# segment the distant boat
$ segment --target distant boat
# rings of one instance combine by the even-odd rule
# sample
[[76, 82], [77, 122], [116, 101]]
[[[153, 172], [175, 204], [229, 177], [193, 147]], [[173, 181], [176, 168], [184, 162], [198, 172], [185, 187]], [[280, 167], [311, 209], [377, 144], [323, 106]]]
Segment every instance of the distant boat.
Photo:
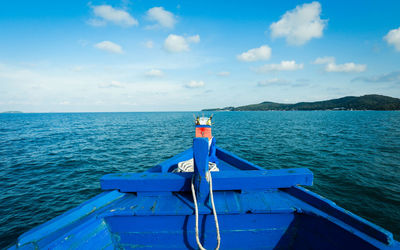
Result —
[[196, 137], [191, 148], [169, 159], [142, 173], [125, 173], [109, 174], [102, 177], [100, 182], [103, 193], [73, 209], [21, 235], [13, 249], [112, 249], [157, 248], [193, 249], [202, 248], [243, 249], [257, 248], [270, 249], [400, 249], [400, 243], [394, 240], [392, 234], [384, 229], [341, 208], [334, 203], [300, 186], [312, 186], [313, 176], [311, 171], [305, 168], [270, 170], [265, 170], [225, 150], [215, 146], [215, 140], [211, 135], [211, 120], [197, 118], [196, 123]]

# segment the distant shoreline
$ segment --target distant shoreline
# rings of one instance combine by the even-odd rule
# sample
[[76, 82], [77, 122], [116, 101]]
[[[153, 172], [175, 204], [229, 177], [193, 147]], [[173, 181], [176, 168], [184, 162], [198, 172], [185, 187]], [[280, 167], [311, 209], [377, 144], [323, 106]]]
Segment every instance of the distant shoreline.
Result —
[[400, 111], [400, 109], [387, 110], [367, 109], [352, 109], [354, 110], [346, 109], [337, 110], [329, 109], [322, 109], [302, 110], [212, 110], [202, 109], [201, 112], [294, 112], [299, 111], [303, 112], [320, 111], [352, 111], [350, 112], [357, 111], [374, 111], [379, 112], [396, 111]]
[[271, 102], [263, 102], [258, 104], [254, 104], [236, 107], [215, 108], [209, 109], [203, 109], [204, 112], [231, 111], [365, 111], [369, 110], [374, 111], [396, 111], [400, 110], [400, 99], [381, 95], [365, 95], [360, 97], [348, 96], [340, 98], [323, 101], [311, 102], [301, 102], [293, 104], [287, 104]]

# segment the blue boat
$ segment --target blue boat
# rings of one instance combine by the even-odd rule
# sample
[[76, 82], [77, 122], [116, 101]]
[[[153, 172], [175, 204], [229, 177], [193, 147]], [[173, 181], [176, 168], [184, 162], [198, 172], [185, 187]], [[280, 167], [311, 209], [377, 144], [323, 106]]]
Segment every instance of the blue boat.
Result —
[[205, 122], [198, 118], [196, 122], [196, 136], [193, 141], [194, 146], [142, 173], [116, 173], [103, 176], [100, 181], [102, 193], [77, 207], [21, 235], [13, 249], [118, 249], [149, 248], [198, 249], [369, 249], [400, 249], [400, 245], [388, 231], [338, 206], [334, 203], [302, 187], [312, 185], [314, 175], [306, 168], [266, 170], [216, 146], [215, 140], [211, 135], [211, 119]]

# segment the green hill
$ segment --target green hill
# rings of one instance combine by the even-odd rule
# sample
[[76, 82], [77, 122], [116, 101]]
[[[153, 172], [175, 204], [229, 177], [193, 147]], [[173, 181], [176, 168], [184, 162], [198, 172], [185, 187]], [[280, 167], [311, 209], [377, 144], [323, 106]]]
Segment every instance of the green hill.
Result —
[[312, 102], [301, 102], [293, 104], [286, 104], [270, 102], [263, 102], [258, 104], [254, 104], [236, 107], [231, 107], [211, 109], [204, 109], [201, 111], [260, 111], [279, 110], [283, 111], [300, 110], [400, 110], [400, 99], [381, 95], [365, 95], [360, 97], [350, 96], [337, 99], [333, 99], [324, 101]]

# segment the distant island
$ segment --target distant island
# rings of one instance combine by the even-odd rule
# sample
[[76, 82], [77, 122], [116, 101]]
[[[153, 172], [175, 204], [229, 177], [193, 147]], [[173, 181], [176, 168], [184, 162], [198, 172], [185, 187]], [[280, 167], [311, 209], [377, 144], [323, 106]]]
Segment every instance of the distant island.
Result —
[[21, 111], [5, 111], [1, 113], [11, 113], [15, 114], [20, 113], [24, 113]]
[[254, 104], [236, 107], [231, 107], [207, 109], [203, 109], [202, 111], [294, 111], [331, 110], [387, 110], [385, 111], [394, 110], [400, 110], [400, 99], [381, 95], [372, 94], [358, 97], [353, 96], [349, 96], [340, 98], [323, 101], [311, 102], [301, 102], [293, 104], [287, 104], [271, 102], [263, 102], [258, 104]]

